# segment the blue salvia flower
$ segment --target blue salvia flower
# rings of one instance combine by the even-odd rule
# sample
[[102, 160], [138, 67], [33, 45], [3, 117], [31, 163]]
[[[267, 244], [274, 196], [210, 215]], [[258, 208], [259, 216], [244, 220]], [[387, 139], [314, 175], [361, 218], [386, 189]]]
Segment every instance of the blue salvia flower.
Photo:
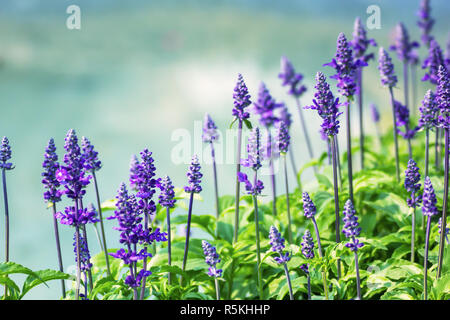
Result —
[[[304, 255], [306, 259], [313, 259], [314, 257], [314, 243], [313, 239], [309, 230], [307, 229], [304, 234], [302, 238], [301, 247], [302, 254]], [[299, 268], [307, 274], [309, 274], [309, 264], [302, 264]]]
[[260, 131], [258, 127], [256, 127], [251, 130], [248, 140], [247, 149], [247, 159], [241, 159], [241, 165], [245, 167], [252, 168], [253, 170], [257, 170], [261, 168], [263, 159], [262, 154], [262, 149]]
[[330, 63], [324, 64], [324, 66], [331, 66], [336, 70], [336, 74], [329, 77], [338, 81], [337, 86], [340, 93], [344, 96], [350, 98], [355, 94], [357, 88], [355, 80], [356, 72], [356, 68], [360, 65], [366, 65], [365, 61], [357, 60], [356, 63], [353, 59], [353, 53], [351, 48], [344, 34], [340, 33], [337, 40], [337, 47], [335, 57]]
[[44, 200], [49, 202], [54, 203], [61, 201], [61, 197], [62, 193], [59, 189], [60, 185], [59, 181], [56, 178], [56, 172], [59, 167], [58, 158], [56, 152], [56, 148], [52, 137], [49, 141], [44, 154], [44, 160], [42, 166], [44, 170], [41, 175], [43, 176], [42, 182], [46, 191], [44, 193]]
[[272, 126], [277, 123], [279, 119], [274, 113], [277, 109], [282, 107], [284, 105], [281, 103], [277, 103], [268, 90], [264, 83], [261, 83], [259, 89], [257, 101], [253, 103], [254, 108], [253, 109], [255, 113], [259, 116], [259, 120], [262, 125], [267, 128]]
[[208, 113], [205, 113], [203, 126], [202, 141], [206, 143], [211, 143], [217, 141], [219, 137], [219, 135], [217, 131], [217, 127], [212, 119], [209, 115]]
[[[410, 129], [409, 128], [409, 117], [410, 115], [409, 110], [406, 106], [399, 102], [400, 101], [395, 100], [394, 103], [394, 111], [396, 115], [396, 129], [398, 133], [406, 139], [412, 139], [419, 128], [418, 127]], [[405, 132], [403, 132], [400, 128], [401, 126], [405, 126]]]
[[420, 5], [420, 9], [418, 10], [417, 14], [419, 18], [417, 24], [421, 30], [421, 39], [422, 43], [428, 46], [430, 42], [433, 38], [430, 34], [430, 33], [435, 21], [430, 15], [430, 13], [431, 9], [429, 4], [429, 0], [422, 0]]
[[313, 259], [314, 257], [314, 244], [312, 236], [309, 230], [307, 229], [304, 234], [302, 238], [301, 246], [302, 248], [301, 250], [303, 255], [308, 259]]
[[431, 129], [435, 127], [437, 123], [437, 116], [439, 112], [435, 99], [435, 95], [432, 90], [428, 90], [426, 93], [422, 102], [422, 106], [419, 109], [420, 113], [420, 117], [418, 121], [418, 125], [420, 128]]
[[378, 110], [375, 104], [373, 103], [370, 104], [371, 113], [372, 121], [376, 123], [380, 121], [380, 115]]
[[138, 177], [139, 163], [139, 161], [136, 155], [132, 155], [130, 162], [129, 168], [130, 174], [129, 183], [130, 181], [130, 186], [132, 190], [136, 190], [136, 181]]
[[216, 252], [216, 248], [206, 241], [204, 239], [202, 242], [202, 246], [205, 257], [205, 261], [209, 266], [208, 274], [209, 276], [217, 278], [222, 276], [223, 269], [217, 269], [217, 264], [221, 262], [220, 257], [218, 253]]
[[284, 247], [285, 249], [285, 243], [284, 245], [285, 240], [278, 231], [276, 227], [275, 226], [271, 226], [270, 228], [269, 235], [271, 250], [278, 253], [280, 257], [274, 257], [274, 260], [279, 264], [283, 264], [287, 262], [291, 259], [289, 252], [283, 253]]
[[82, 147], [83, 167], [87, 170], [90, 171], [98, 171], [101, 167], [101, 161], [98, 160], [98, 152], [94, 150], [94, 146], [91, 143], [86, 137], [82, 137], [81, 145]]
[[[90, 261], [91, 257], [88, 248], [87, 243], [85, 238], [80, 234], [79, 238], [80, 258], [80, 267], [81, 271], [87, 271], [91, 269], [92, 268], [92, 264]], [[73, 242], [75, 257], [75, 262], [78, 262], [77, 258], [76, 249], [76, 233], [75, 233], [73, 238], [74, 242]]]
[[249, 180], [247, 174], [246, 174], [242, 172], [238, 172], [237, 174], [239, 182], [244, 183], [246, 188], [247, 194], [256, 195], [260, 195], [262, 191], [264, 188], [263, 182], [261, 180], [257, 180], [255, 187]]
[[137, 191], [136, 197], [140, 198], [148, 202], [149, 200], [148, 205], [145, 209], [147, 213], [156, 211], [155, 210], [154, 204], [151, 200], [156, 191], [157, 179], [154, 178], [156, 169], [154, 165], [154, 160], [151, 153], [148, 149], [144, 149], [140, 154], [141, 156], [141, 160], [137, 167], [137, 171], [134, 177], [134, 181], [135, 187]]
[[397, 78], [394, 72], [394, 68], [391, 57], [389, 55], [383, 47], [380, 47], [379, 52], [379, 58], [378, 62], [379, 62], [378, 68], [380, 72], [380, 74], [381, 82], [383, 86], [394, 87], [397, 83]]
[[188, 180], [189, 185], [184, 187], [185, 192], [190, 193], [188, 192], [200, 193], [202, 190], [201, 183], [202, 173], [200, 172], [201, 168], [197, 155], [193, 155], [191, 163], [189, 170], [187, 174]]
[[409, 159], [406, 171], [405, 172], [405, 177], [404, 186], [407, 192], [410, 193], [410, 197], [407, 201], [408, 206], [415, 208], [420, 201], [420, 198], [418, 194], [420, 190], [421, 184], [419, 183], [421, 177], [416, 163], [413, 159]]
[[160, 188], [161, 192], [159, 196], [159, 204], [164, 207], [169, 208], [173, 208], [175, 205], [176, 201], [175, 196], [174, 187], [171, 180], [169, 176], [166, 176], [158, 181], [158, 187]]
[[288, 151], [290, 142], [290, 138], [288, 126], [284, 122], [280, 122], [278, 127], [275, 140], [276, 138], [276, 143], [278, 147], [279, 152], [285, 155]]
[[251, 103], [250, 96], [248, 92], [248, 89], [241, 74], [238, 74], [238, 80], [236, 85], [234, 89], [233, 97], [234, 101], [234, 107], [232, 111], [232, 115], [241, 121], [249, 118], [250, 114], [245, 110]]
[[279, 116], [280, 121], [285, 123], [286, 124], [288, 128], [290, 128], [292, 123], [292, 116], [288, 109], [288, 107], [283, 102], [283, 106], [281, 108]]
[[348, 201], [345, 203], [343, 212], [344, 216], [343, 220], [344, 222], [344, 226], [342, 231], [345, 235], [350, 241], [344, 245], [354, 252], [355, 252], [365, 244], [361, 243], [357, 238], [360, 234], [361, 228], [359, 227], [358, 218], [355, 214], [356, 212], [352, 203], [351, 200], [346, 200]]
[[448, 73], [445, 67], [441, 65], [438, 70], [438, 82], [436, 90], [436, 102], [440, 111], [439, 121], [439, 125], [443, 128], [450, 128], [450, 81], [448, 77]]
[[367, 54], [365, 53], [370, 45], [377, 46], [377, 44], [374, 39], [368, 39], [363, 25], [359, 16], [355, 20], [354, 24], [353, 39], [349, 43], [353, 49], [354, 59], [358, 66], [367, 66], [367, 62], [375, 57], [373, 53]]
[[317, 72], [316, 77], [316, 83], [315, 87], [316, 91], [314, 95], [313, 105], [304, 107], [306, 109], [310, 109], [317, 110], [319, 115], [323, 120], [321, 127], [321, 134], [327, 136], [333, 136], [338, 134], [339, 128], [339, 122], [338, 117], [343, 113], [338, 111], [339, 103], [339, 98], [335, 99], [329, 85], [326, 81], [326, 78], [324, 74], [320, 72]]
[[281, 70], [278, 76], [282, 81], [282, 86], [289, 86], [288, 94], [295, 97], [299, 97], [307, 90], [305, 86], [300, 82], [303, 80], [303, 75], [299, 73], [296, 73], [294, 68], [292, 64], [286, 56], [282, 56], [280, 62], [280, 68]]
[[428, 81], [433, 84], [436, 85], [438, 81], [438, 72], [439, 66], [444, 65], [444, 59], [442, 51], [437, 41], [431, 39], [428, 55], [424, 61], [423, 60], [422, 69], [428, 69], [421, 81]]
[[0, 169], [10, 170], [14, 169], [14, 167], [12, 163], [7, 161], [11, 159], [11, 147], [10, 147], [8, 138], [5, 135], [2, 140], [0, 148]]
[[426, 177], [424, 183], [424, 187], [422, 199], [422, 211], [423, 215], [430, 217], [438, 214], [438, 210], [436, 205], [437, 201], [435, 193], [433, 186], [429, 177]]
[[414, 41], [412, 42], [410, 41], [408, 32], [406, 28], [403, 23], [398, 23], [395, 29], [395, 44], [390, 46], [390, 50], [396, 51], [399, 60], [409, 63], [412, 56], [412, 52], [413, 48], [419, 47], [418, 43]]
[[69, 206], [64, 208], [64, 212], [55, 212], [55, 216], [61, 224], [73, 226], [78, 227], [85, 225], [88, 223], [96, 223], [100, 221], [96, 217], [97, 213], [94, 209], [93, 211], [89, 208], [79, 208], [77, 215], [75, 206]]
[[155, 241], [166, 241], [167, 233], [161, 233], [158, 227], [153, 233], [144, 229], [142, 223], [142, 216], [143, 211], [138, 204], [134, 195], [129, 195], [124, 183], [122, 183], [118, 192], [116, 205], [116, 209], [113, 216], [107, 219], [116, 219], [120, 226], [113, 229], [120, 231], [119, 243], [126, 245], [126, 249], [122, 248], [114, 253], [110, 253], [111, 256], [121, 259], [125, 264], [130, 266], [130, 273], [126, 278], [125, 283], [132, 288], [138, 288], [141, 284], [141, 280], [152, 273], [142, 268], [137, 274], [132, 273], [133, 268], [132, 265], [137, 263], [137, 261], [142, 260], [146, 257], [153, 256], [144, 249], [135, 249], [137, 244], [151, 244]]
[[70, 129], [66, 135], [64, 148], [66, 152], [63, 159], [64, 165], [60, 165], [60, 167], [56, 172], [56, 177], [61, 184], [65, 187], [64, 193], [70, 198], [75, 200], [80, 199], [84, 196], [86, 187], [89, 183], [92, 176], [86, 176], [84, 166], [84, 160], [82, 156], [80, 147], [78, 144], [78, 139], [75, 130]]
[[304, 214], [307, 219], [310, 219], [314, 217], [316, 213], [316, 207], [307, 192], [303, 192], [302, 196], [303, 202], [303, 206]]

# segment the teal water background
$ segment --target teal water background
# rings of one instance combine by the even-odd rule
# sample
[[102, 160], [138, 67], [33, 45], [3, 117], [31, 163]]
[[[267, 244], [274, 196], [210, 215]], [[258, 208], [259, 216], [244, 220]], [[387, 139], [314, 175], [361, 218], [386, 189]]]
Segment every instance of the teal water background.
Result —
[[[163, 1], [63, 1], [1, 0], [0, 6], [0, 135], [8, 137], [12, 146], [15, 169], [7, 175], [11, 218], [11, 260], [34, 269], [57, 268], [51, 214], [42, 200], [41, 169], [44, 149], [49, 138], [54, 137], [61, 158], [65, 134], [69, 128], [74, 128], [80, 136], [88, 136], [99, 152], [104, 166], [98, 175], [102, 199], [113, 198], [120, 182], [127, 181], [130, 156], [147, 147], [154, 153], [158, 175], [170, 175], [178, 187], [185, 185], [187, 164], [172, 164], [171, 153], [176, 143], [170, 138], [175, 130], [184, 128], [193, 133], [195, 119], [201, 121], [205, 112], [209, 113], [223, 131], [231, 122], [232, 94], [238, 72], [243, 74], [251, 94], [255, 99], [260, 81], [264, 81], [276, 99], [285, 101], [291, 109], [294, 121], [293, 144], [298, 168], [308, 160], [294, 104], [281, 86], [278, 77], [280, 55], [289, 57], [298, 71], [304, 74], [308, 91], [302, 99], [303, 104], [310, 104], [316, 71], [332, 74], [331, 68], [321, 66], [334, 56], [337, 34], [342, 31], [350, 38], [355, 17], [367, 18], [366, 8], [373, 3], [381, 7], [381, 29], [367, 32], [382, 46], [389, 47], [391, 32], [397, 22], [405, 22], [413, 40], [420, 39], [415, 16], [420, 1], [403, 0], [389, 1]], [[389, 100], [379, 81], [374, 61], [364, 72], [366, 103], [375, 102], [383, 112], [383, 123], [390, 124]], [[444, 49], [449, 30], [450, 1], [433, 0], [432, 16], [437, 20], [432, 32]], [[204, 202], [196, 203], [195, 214], [214, 213], [211, 168], [204, 163]], [[218, 165], [220, 194], [234, 194], [234, 166], [230, 164]], [[60, 225], [65, 269], [73, 265], [72, 230]], [[59, 282], [53, 282], [34, 290], [28, 295], [28, 299], [59, 299]], [[317, 154], [326, 150], [317, 133], [320, 122], [314, 112], [304, 111]], [[81, 30], [66, 29], [66, 7], [74, 3], [81, 7]], [[115, 222], [108, 221], [106, 225], [109, 247], [117, 246], [117, 232], [111, 229]], [[3, 198], [1, 199], [0, 232], [0, 260], [4, 255]], [[392, 54], [400, 80], [396, 94], [399, 99], [403, 98], [401, 69], [396, 56]], [[92, 233], [91, 250], [96, 253], [99, 249]], [[418, 99], [422, 98], [427, 85], [420, 84]], [[375, 132], [368, 116], [365, 124], [369, 132]], [[94, 201], [93, 186], [88, 189], [88, 201]], [[358, 133], [355, 111], [353, 131]], [[306, 172], [305, 181], [312, 178], [311, 172]], [[426, 52], [420, 48], [421, 58]]]

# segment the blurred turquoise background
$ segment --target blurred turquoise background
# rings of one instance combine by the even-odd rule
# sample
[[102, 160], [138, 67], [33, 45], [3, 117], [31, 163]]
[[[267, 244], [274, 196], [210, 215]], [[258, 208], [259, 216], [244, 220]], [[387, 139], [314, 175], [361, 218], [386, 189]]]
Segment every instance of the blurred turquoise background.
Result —
[[[187, 164], [174, 164], [171, 160], [171, 150], [178, 143], [171, 139], [172, 133], [181, 127], [193, 133], [195, 120], [201, 121], [206, 111], [224, 131], [231, 121], [232, 95], [238, 72], [242, 73], [252, 95], [255, 99], [260, 81], [264, 81], [275, 98], [287, 102], [293, 115], [293, 146], [298, 168], [308, 160], [295, 106], [278, 79], [280, 55], [286, 55], [304, 76], [308, 91], [302, 98], [303, 104], [310, 104], [316, 71], [332, 74], [331, 68], [321, 66], [334, 56], [337, 34], [342, 31], [351, 39], [355, 16], [367, 20], [366, 8], [374, 3], [381, 8], [381, 30], [369, 30], [368, 35], [384, 47], [389, 47], [391, 32], [397, 22], [404, 21], [413, 40], [419, 40], [419, 31], [416, 24], [419, 1], [404, 0], [388, 1], [324, 1], [256, 1], [148, 1], [127, 0], [65, 1], [1, 0], [0, 5], [0, 135], [9, 137], [16, 169], [7, 173], [11, 220], [11, 260], [34, 269], [57, 268], [51, 213], [42, 199], [41, 170], [44, 149], [50, 137], [54, 137], [61, 157], [65, 135], [68, 129], [74, 128], [80, 136], [88, 136], [99, 152], [104, 167], [98, 174], [102, 199], [113, 198], [120, 182], [127, 181], [130, 156], [147, 147], [154, 153], [158, 176], [169, 174], [179, 188], [185, 184]], [[376, 65], [373, 60], [364, 72], [365, 103], [375, 102], [385, 114], [387, 126], [391, 123], [387, 93], [380, 85]], [[444, 49], [449, 29], [450, 1], [432, 0], [432, 16], [437, 20], [432, 32]], [[195, 214], [214, 213], [211, 167], [204, 163], [204, 202], [195, 204]], [[234, 167], [231, 163], [218, 166], [220, 194], [234, 194]], [[326, 150], [318, 134], [319, 120], [314, 112], [305, 111], [310, 134], [314, 141], [315, 155]], [[60, 226], [65, 267], [73, 266], [72, 230], [66, 226]], [[59, 299], [59, 281], [33, 290], [27, 299]], [[66, 7], [76, 3], [81, 9], [81, 30], [66, 29]], [[108, 247], [116, 247], [118, 232], [111, 229], [115, 222], [107, 221]], [[3, 198], [1, 199], [0, 234], [0, 259], [4, 258]], [[95, 253], [100, 250], [91, 232], [90, 250]], [[374, 133], [374, 128], [368, 116], [365, 122], [368, 133]], [[402, 77], [399, 73], [398, 99], [402, 99]], [[89, 186], [87, 199], [94, 201], [93, 186]], [[428, 86], [420, 84], [418, 102]], [[396, 55], [392, 54], [397, 71], [401, 70]], [[354, 110], [354, 133], [359, 132]], [[313, 178], [311, 172], [306, 172], [303, 181]], [[420, 52], [422, 60], [426, 52], [422, 47]], [[417, 77], [424, 75], [421, 69]]]

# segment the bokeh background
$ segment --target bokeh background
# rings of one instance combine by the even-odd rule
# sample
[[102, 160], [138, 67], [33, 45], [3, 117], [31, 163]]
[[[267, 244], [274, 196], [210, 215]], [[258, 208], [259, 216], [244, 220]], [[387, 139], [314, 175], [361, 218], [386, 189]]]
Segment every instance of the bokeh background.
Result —
[[[183, 128], [193, 133], [195, 120], [201, 121], [206, 111], [211, 115], [220, 129], [225, 130], [231, 122], [232, 94], [238, 72], [243, 74], [251, 94], [255, 99], [260, 81], [264, 81], [275, 98], [287, 103], [293, 115], [293, 146], [298, 168], [308, 161], [294, 101], [288, 97], [278, 78], [280, 55], [286, 55], [304, 76], [308, 91], [302, 98], [302, 104], [310, 104], [316, 71], [332, 74], [332, 68], [321, 66], [333, 58], [338, 32], [344, 32], [350, 39], [355, 16], [367, 20], [366, 8], [374, 3], [381, 8], [381, 29], [369, 30], [367, 34], [383, 46], [388, 48], [395, 23], [401, 21], [405, 23], [413, 40], [419, 40], [419, 31], [416, 24], [419, 1], [407, 0], [383, 1], [331, 0], [302, 1], [236, 0], [221, 1], [81, 0], [1, 0], [0, 6], [0, 135], [8, 137], [12, 146], [15, 169], [7, 175], [11, 218], [11, 260], [34, 269], [57, 268], [51, 213], [42, 200], [41, 169], [44, 149], [50, 137], [54, 137], [61, 157], [65, 135], [68, 129], [74, 128], [80, 136], [88, 136], [99, 152], [104, 166], [98, 175], [102, 198], [106, 200], [114, 197], [120, 182], [127, 181], [130, 156], [148, 147], [155, 156], [158, 175], [170, 175], [178, 187], [184, 186], [187, 164], [171, 162], [171, 151], [177, 142], [171, 140], [173, 131]], [[382, 112], [382, 124], [390, 125], [389, 99], [379, 82], [376, 64], [373, 60], [363, 73], [366, 108], [369, 102], [375, 102]], [[432, 0], [432, 16], [437, 20], [432, 33], [444, 49], [449, 30], [450, 1]], [[213, 189], [210, 165], [204, 164], [204, 202], [196, 203], [194, 214], [214, 214]], [[218, 167], [221, 194], [234, 194], [234, 165], [224, 164]], [[326, 150], [318, 134], [319, 120], [315, 112], [304, 111], [317, 156]], [[73, 265], [72, 230], [66, 226], [60, 226], [65, 269]], [[59, 281], [31, 291], [27, 299], [59, 299]], [[66, 29], [66, 7], [76, 3], [81, 9], [81, 30]], [[114, 223], [109, 220], [106, 224], [109, 247], [117, 246], [117, 231], [111, 230]], [[3, 198], [1, 200], [0, 234], [1, 244], [0, 259], [4, 258]], [[366, 130], [373, 134], [374, 128], [366, 111]], [[427, 89], [427, 85], [419, 84], [418, 102]], [[89, 244], [94, 254], [100, 250], [93, 237]], [[399, 73], [398, 99], [402, 99], [402, 77]], [[357, 134], [357, 113], [355, 109], [353, 130]], [[88, 199], [94, 201], [92, 185], [88, 191]], [[397, 70], [401, 70], [396, 55], [392, 54]], [[305, 172], [304, 181], [312, 178], [312, 172]], [[421, 60], [427, 52], [421, 47]]]

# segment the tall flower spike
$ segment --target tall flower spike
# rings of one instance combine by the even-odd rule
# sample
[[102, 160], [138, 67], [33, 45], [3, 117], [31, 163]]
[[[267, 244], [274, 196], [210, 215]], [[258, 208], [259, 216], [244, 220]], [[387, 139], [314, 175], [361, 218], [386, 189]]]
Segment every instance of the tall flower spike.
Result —
[[280, 122], [278, 128], [277, 127], [276, 141], [278, 148], [279, 152], [285, 155], [288, 151], [290, 142], [290, 137], [288, 127], [285, 122]]
[[422, 69], [428, 69], [423, 78], [422, 77], [422, 81], [428, 81], [436, 86], [438, 79], [438, 72], [439, 66], [444, 65], [444, 59], [442, 51], [437, 41], [431, 39], [430, 46], [428, 51], [428, 55], [424, 61], [423, 60]]
[[206, 241], [202, 239], [202, 247], [205, 257], [205, 262], [210, 266], [209, 269], [208, 274], [209, 276], [217, 278], [222, 276], [222, 269], [217, 269], [217, 264], [221, 262], [220, 257], [216, 250], [216, 248]]
[[139, 162], [139, 161], [136, 155], [132, 155], [131, 159], [130, 160], [129, 170], [130, 172], [130, 177], [129, 182], [130, 180], [130, 185], [131, 189], [135, 190], [136, 188], [136, 179], [138, 178]]
[[440, 125], [445, 128], [450, 128], [450, 82], [446, 68], [442, 64], [438, 70], [438, 78], [436, 92], [436, 102], [441, 113], [439, 120]]
[[159, 204], [164, 207], [169, 208], [173, 208], [175, 205], [176, 200], [175, 197], [174, 187], [171, 180], [167, 175], [166, 177], [162, 178], [158, 183], [158, 187], [160, 188], [161, 192], [159, 196]]
[[380, 121], [380, 115], [378, 110], [375, 104], [373, 103], [370, 104], [370, 105], [372, 121], [376, 123]]
[[437, 116], [439, 111], [435, 99], [435, 95], [432, 90], [428, 90], [426, 93], [422, 102], [422, 106], [419, 109], [420, 113], [420, 117], [418, 121], [418, 126], [427, 129], [431, 129], [435, 127], [437, 123]]
[[41, 175], [43, 176], [42, 182], [46, 190], [44, 193], [44, 200], [50, 202], [55, 203], [61, 201], [61, 191], [59, 190], [60, 184], [56, 177], [56, 172], [59, 167], [58, 158], [56, 152], [56, 148], [52, 137], [49, 141], [44, 154], [44, 160], [42, 166], [44, 170]]
[[394, 41], [395, 41], [394, 45], [390, 45], [390, 50], [395, 50], [400, 61], [409, 62], [412, 57], [411, 53], [413, 48], [416, 48], [420, 45], [416, 42], [410, 42], [409, 35], [407, 30], [403, 23], [398, 23], [395, 29], [395, 37]]
[[302, 238], [301, 246], [302, 248], [301, 250], [306, 259], [313, 259], [314, 257], [314, 244], [313, 239], [309, 230], [307, 229], [304, 234]]
[[94, 146], [91, 143], [87, 138], [83, 136], [82, 139], [81, 143], [82, 149], [83, 165], [86, 170], [93, 171], [98, 171], [101, 167], [101, 161], [98, 160], [98, 152], [94, 150]]
[[202, 173], [200, 172], [201, 168], [197, 155], [193, 155], [191, 163], [189, 170], [187, 174], [188, 180], [189, 185], [184, 187], [185, 192], [190, 193], [188, 192], [200, 193], [202, 190], [201, 183]]
[[295, 97], [299, 97], [307, 90], [305, 86], [300, 82], [303, 80], [303, 75], [299, 73], [296, 73], [294, 68], [292, 64], [286, 56], [282, 56], [280, 62], [280, 72], [278, 76], [282, 81], [282, 86], [289, 86], [288, 94]]
[[281, 108], [279, 117], [280, 121], [286, 123], [287, 127], [290, 128], [292, 123], [292, 116], [288, 109], [288, 107], [283, 102], [283, 106]]
[[303, 202], [303, 206], [304, 214], [307, 219], [310, 219], [314, 217], [316, 213], [316, 207], [307, 192], [303, 192], [302, 197]]
[[361, 66], [367, 63], [369, 60], [374, 58], [374, 53], [365, 54], [370, 44], [371, 46], [378, 46], [374, 39], [368, 39], [363, 25], [359, 16], [355, 20], [354, 25], [353, 38], [350, 42], [351, 47], [352, 46], [355, 59], [361, 61], [357, 63]]
[[232, 115], [241, 121], [248, 119], [250, 115], [245, 109], [247, 107], [251, 104], [251, 99], [250, 101], [251, 96], [249, 95], [247, 87], [241, 74], [238, 74], [238, 80], [234, 89], [233, 97], [234, 101], [234, 107], [232, 111]]
[[340, 33], [337, 39], [337, 47], [335, 57], [330, 63], [324, 64], [324, 66], [331, 66], [336, 70], [336, 74], [330, 77], [338, 80], [337, 86], [340, 93], [341, 94], [346, 97], [352, 97], [355, 93], [357, 88], [355, 80], [356, 72], [356, 67], [360, 65], [366, 65], [366, 63], [358, 60], [356, 65], [353, 59], [353, 55], [352, 50], [344, 34]]
[[352, 251], [356, 251], [364, 245], [364, 244], [360, 242], [356, 237], [358, 237], [360, 233], [361, 229], [359, 226], [358, 219], [355, 215], [356, 212], [354, 208], [353, 204], [349, 199], [345, 204], [343, 212], [344, 216], [343, 220], [344, 222], [344, 227], [342, 232], [344, 233], [346, 237], [352, 240], [344, 245]]
[[380, 47], [379, 52], [379, 64], [378, 68], [380, 72], [381, 82], [383, 86], [394, 87], [397, 83], [397, 78], [394, 72], [394, 67], [391, 58], [383, 47]]
[[2, 138], [0, 149], [0, 169], [10, 170], [14, 169], [14, 167], [12, 163], [7, 161], [11, 159], [11, 147], [10, 147], [8, 138], [6, 136]]
[[409, 207], [413, 207], [415, 208], [420, 200], [418, 193], [420, 190], [421, 185], [420, 183], [420, 176], [419, 169], [416, 163], [413, 159], [409, 159], [406, 171], [405, 172], [405, 177], [404, 186], [407, 192], [411, 195], [410, 199], [407, 199], [407, 203]]
[[339, 128], [339, 124], [338, 117], [343, 113], [338, 111], [339, 103], [339, 98], [335, 99], [329, 85], [326, 81], [326, 78], [324, 74], [320, 72], [317, 72], [316, 77], [316, 83], [315, 87], [316, 91], [314, 95], [313, 104], [312, 106], [308, 106], [304, 107], [310, 109], [317, 110], [319, 115], [323, 120], [321, 127], [321, 134], [328, 136], [333, 136], [338, 134]]
[[418, 10], [417, 14], [419, 18], [417, 24], [421, 30], [422, 36], [421, 34], [421, 39], [422, 43], [428, 46], [430, 42], [433, 38], [430, 34], [430, 33], [435, 21], [430, 15], [430, 13], [431, 9], [429, 4], [429, 0], [422, 0], [420, 5], [420, 9]]
[[251, 168], [254, 170], [258, 170], [262, 165], [262, 151], [260, 131], [258, 127], [254, 127], [250, 133], [248, 140], [247, 148], [248, 158], [246, 159], [241, 159], [242, 166]]
[[437, 201], [435, 193], [433, 186], [429, 177], [426, 177], [424, 183], [424, 189], [422, 199], [422, 211], [423, 215], [428, 216], [430, 217], [438, 214], [438, 210], [436, 205]]
[[268, 128], [274, 125], [278, 121], [278, 117], [273, 112], [284, 105], [281, 103], [277, 103], [273, 97], [272, 97], [264, 83], [261, 83], [259, 89], [258, 97], [257, 101], [253, 103], [254, 108], [253, 109], [258, 116], [259, 114], [259, 120], [262, 125]]
[[65, 194], [72, 199], [79, 199], [86, 193], [85, 188], [90, 183], [91, 175], [85, 176], [84, 161], [78, 141], [75, 130], [70, 129], [66, 135], [64, 148], [66, 152], [63, 159], [64, 165], [59, 168], [56, 173], [56, 177], [65, 188]]
[[[86, 239], [80, 234], [79, 238], [80, 254], [80, 259], [81, 271], [87, 271], [91, 269], [92, 267], [92, 263], [90, 263], [91, 256], [90, 255], [87, 245]], [[73, 238], [74, 242], [73, 242], [75, 257], [75, 262], [77, 262], [76, 245], [76, 233], [75, 233]]]
[[283, 264], [289, 261], [291, 257], [290, 258], [289, 252], [283, 253], [284, 247], [285, 249], [285, 243], [284, 245], [285, 240], [278, 231], [276, 227], [271, 225], [270, 229], [269, 234], [270, 243], [272, 251], [275, 252], [279, 253], [279, 257], [274, 257], [274, 260], [279, 264]]
[[[140, 154], [141, 156], [141, 160], [137, 168], [137, 171], [134, 177], [134, 182], [137, 192], [136, 197], [147, 200], [150, 200], [156, 192], [155, 187], [156, 189], [157, 180], [154, 178], [156, 169], [154, 164], [154, 160], [151, 153], [148, 149], [144, 149]], [[150, 207], [147, 208], [149, 212], [154, 212], [155, 208], [152, 202], [149, 202]]]
[[209, 115], [208, 113], [205, 113], [203, 126], [202, 141], [206, 143], [211, 143], [217, 141], [219, 137], [217, 130], [217, 127], [212, 119]]

